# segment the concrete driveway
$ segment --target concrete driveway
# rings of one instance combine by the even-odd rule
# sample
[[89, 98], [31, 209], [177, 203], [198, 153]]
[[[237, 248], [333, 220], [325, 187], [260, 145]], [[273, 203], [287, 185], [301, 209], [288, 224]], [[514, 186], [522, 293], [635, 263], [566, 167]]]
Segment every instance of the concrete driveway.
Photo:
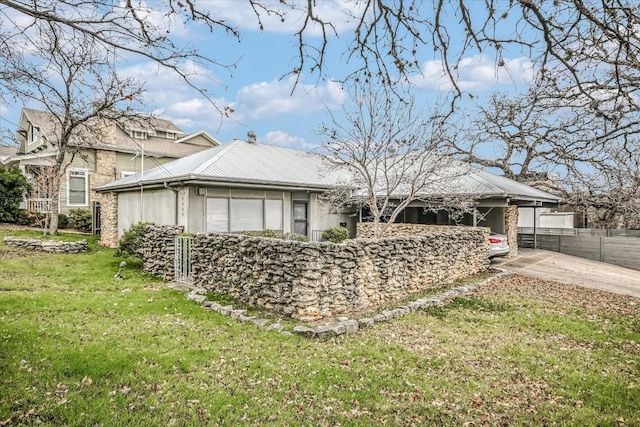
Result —
[[550, 251], [535, 249], [519, 249], [519, 254], [512, 258], [493, 258], [492, 266], [503, 268], [521, 275], [563, 283], [572, 284], [623, 294], [640, 297], [640, 271]]

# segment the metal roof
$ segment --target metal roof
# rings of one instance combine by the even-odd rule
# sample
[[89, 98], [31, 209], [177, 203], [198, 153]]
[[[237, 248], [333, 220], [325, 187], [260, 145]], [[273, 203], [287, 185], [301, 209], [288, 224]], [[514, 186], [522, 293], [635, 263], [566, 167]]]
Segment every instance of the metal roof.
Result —
[[317, 154], [281, 147], [246, 142], [241, 140], [235, 140], [229, 143], [193, 154], [140, 173], [96, 188], [97, 191], [120, 190], [145, 185], [191, 181], [237, 183], [322, 189], [330, 188], [336, 184], [336, 174], [326, 174], [327, 166], [323, 157]]
[[[280, 147], [235, 140], [234, 141], [181, 158], [149, 170], [96, 188], [98, 192], [115, 191], [124, 191], [144, 185], [163, 185], [177, 182], [261, 185], [267, 187], [291, 187], [303, 189], [328, 189], [346, 181], [346, 170], [333, 170], [329, 173], [325, 157], [318, 154]], [[558, 203], [561, 199], [556, 196], [512, 180], [471, 166], [457, 160], [450, 159], [442, 163], [442, 169], [436, 172], [442, 179], [435, 178], [433, 187], [419, 193], [426, 196], [435, 196], [444, 194], [477, 195], [484, 197], [508, 197], [515, 199]]]

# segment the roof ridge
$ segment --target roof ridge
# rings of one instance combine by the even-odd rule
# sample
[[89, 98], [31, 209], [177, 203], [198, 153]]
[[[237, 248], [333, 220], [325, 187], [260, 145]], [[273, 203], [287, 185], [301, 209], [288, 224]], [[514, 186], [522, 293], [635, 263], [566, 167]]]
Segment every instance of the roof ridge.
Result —
[[[497, 186], [481, 175], [485, 173], [489, 174], [490, 173], [480, 168], [478, 168], [472, 165], [468, 165], [472, 168], [470, 169], [469, 176], [477, 181], [478, 181], [497, 192], [505, 195], [505, 191], [501, 188]], [[491, 174], [494, 176], [499, 177], [499, 175]]]

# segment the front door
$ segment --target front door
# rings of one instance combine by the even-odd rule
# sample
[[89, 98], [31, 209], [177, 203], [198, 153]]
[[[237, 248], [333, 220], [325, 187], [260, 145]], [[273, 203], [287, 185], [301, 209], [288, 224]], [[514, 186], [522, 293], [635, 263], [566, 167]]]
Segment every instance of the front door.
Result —
[[300, 235], [307, 236], [308, 230], [308, 202], [294, 201], [293, 205], [294, 227], [294, 233]]

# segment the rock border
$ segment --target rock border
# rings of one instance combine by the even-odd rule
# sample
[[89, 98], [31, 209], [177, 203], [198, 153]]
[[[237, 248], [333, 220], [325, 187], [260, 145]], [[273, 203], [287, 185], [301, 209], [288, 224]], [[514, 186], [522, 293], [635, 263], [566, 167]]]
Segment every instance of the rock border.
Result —
[[500, 272], [486, 279], [474, 283], [453, 288], [441, 294], [427, 298], [421, 298], [396, 308], [383, 311], [372, 317], [364, 317], [356, 319], [351, 319], [347, 317], [341, 317], [334, 321], [312, 327], [297, 325], [292, 330], [288, 330], [278, 321], [272, 323], [269, 319], [246, 315], [247, 310], [241, 309], [236, 309], [231, 305], [223, 305], [217, 302], [206, 300], [207, 289], [202, 288], [194, 288], [185, 294], [185, 298], [215, 312], [232, 318], [243, 323], [251, 323], [261, 329], [272, 330], [285, 335], [297, 335], [309, 338], [322, 340], [353, 333], [371, 327], [376, 323], [384, 322], [407, 315], [407, 314], [432, 307], [442, 307], [450, 300], [456, 297], [470, 292], [508, 275], [512, 274], [508, 269], [494, 268]]
[[44, 241], [35, 239], [23, 238], [17, 238], [10, 236], [4, 237], [4, 243], [10, 246], [31, 250], [52, 253], [74, 253], [87, 252], [89, 248], [86, 239], [74, 242], [67, 242], [48, 240]]

